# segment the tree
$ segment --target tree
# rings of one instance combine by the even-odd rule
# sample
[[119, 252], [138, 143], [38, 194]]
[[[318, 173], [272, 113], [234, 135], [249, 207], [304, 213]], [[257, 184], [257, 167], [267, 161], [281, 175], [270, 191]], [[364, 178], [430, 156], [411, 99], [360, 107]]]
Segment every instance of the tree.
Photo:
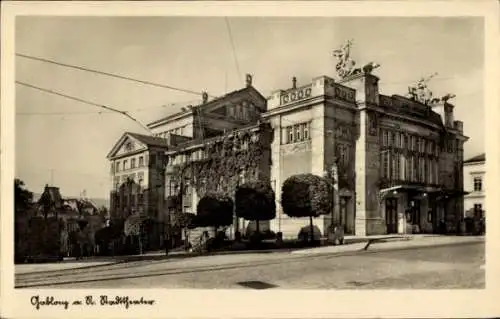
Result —
[[197, 215], [193, 222], [197, 225], [203, 227], [214, 227], [215, 232], [219, 227], [231, 225], [233, 221], [233, 202], [230, 197], [219, 193], [208, 193], [198, 202], [197, 209]]
[[192, 225], [196, 215], [192, 213], [177, 213], [173, 215], [172, 225], [175, 227], [184, 228], [188, 228]]
[[185, 213], [177, 212], [172, 215], [171, 220], [171, 225], [174, 229], [176, 228], [182, 230], [184, 233], [185, 246], [187, 246], [188, 242], [189, 242], [188, 237], [188, 229], [194, 228], [196, 226], [194, 222], [196, 215], [192, 213]]
[[31, 207], [33, 203], [33, 193], [25, 188], [25, 185], [23, 181], [17, 178], [14, 180], [14, 184], [15, 204], [14, 202], [16, 212], [21, 211], [25, 211]]
[[324, 178], [311, 174], [298, 174], [290, 177], [285, 181], [282, 187], [281, 205], [285, 214], [291, 217], [310, 217], [310, 233], [311, 241], [314, 241], [313, 226], [313, 217], [329, 214], [333, 207], [333, 188], [330, 182]]
[[98, 214], [102, 219], [104, 221], [110, 218], [108, 208], [104, 206], [101, 206], [98, 210]]
[[261, 181], [254, 181], [245, 183], [237, 187], [235, 194], [235, 208], [236, 216], [243, 218], [246, 220], [252, 220], [256, 222], [256, 230], [259, 234], [259, 221], [264, 220], [271, 220], [275, 218], [276, 214], [275, 194], [270, 185]]

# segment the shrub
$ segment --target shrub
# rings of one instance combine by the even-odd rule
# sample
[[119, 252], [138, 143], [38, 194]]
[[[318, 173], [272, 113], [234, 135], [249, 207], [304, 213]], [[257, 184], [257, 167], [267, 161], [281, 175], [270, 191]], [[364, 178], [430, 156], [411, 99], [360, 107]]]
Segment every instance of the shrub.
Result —
[[291, 217], [310, 217], [310, 229], [311, 241], [314, 241], [313, 220], [311, 218], [331, 213], [333, 205], [333, 188], [329, 181], [322, 177], [311, 174], [301, 174], [291, 176], [283, 183], [282, 190], [281, 203], [284, 213]]
[[255, 181], [243, 184], [238, 187], [235, 193], [235, 208], [236, 216], [247, 220], [256, 221], [256, 231], [259, 232], [259, 221], [267, 220], [271, 220], [275, 218], [276, 214], [275, 194], [270, 185], [261, 181]]
[[233, 202], [230, 197], [216, 193], [214, 193], [205, 195], [198, 203], [197, 208], [197, 214], [193, 221], [197, 226], [204, 227], [213, 227], [216, 229], [222, 226], [227, 226], [232, 224], [233, 220]]

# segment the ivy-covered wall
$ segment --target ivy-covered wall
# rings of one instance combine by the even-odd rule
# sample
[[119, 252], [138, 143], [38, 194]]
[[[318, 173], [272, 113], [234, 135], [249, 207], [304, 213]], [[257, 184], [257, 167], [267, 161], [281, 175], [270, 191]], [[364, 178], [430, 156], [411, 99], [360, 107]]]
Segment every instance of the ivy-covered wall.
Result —
[[256, 180], [269, 181], [271, 163], [270, 150], [270, 145], [272, 137], [272, 132], [269, 124], [257, 124], [259, 125], [242, 129], [214, 138], [207, 140], [202, 143], [184, 145], [167, 155], [167, 196], [184, 194], [184, 202], [187, 199], [191, 201], [192, 212], [195, 213], [196, 202], [208, 192], [218, 192], [233, 197], [237, 186], [246, 181]]

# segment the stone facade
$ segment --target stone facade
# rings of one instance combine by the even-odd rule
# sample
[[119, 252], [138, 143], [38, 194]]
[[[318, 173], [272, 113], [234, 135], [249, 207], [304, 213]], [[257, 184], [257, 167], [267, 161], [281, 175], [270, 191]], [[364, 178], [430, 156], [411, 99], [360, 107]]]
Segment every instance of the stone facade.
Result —
[[464, 189], [469, 193], [464, 198], [464, 209], [465, 217], [472, 217], [481, 210], [484, 217], [485, 203], [485, 198], [486, 186], [485, 182], [486, 168], [486, 157], [484, 153], [468, 159], [464, 162], [463, 171]]
[[[183, 130], [184, 140], [166, 146], [164, 161], [166, 170], [163, 181], [155, 180], [165, 190], [163, 198], [156, 198], [160, 202], [165, 202], [165, 198], [179, 192], [179, 187], [184, 187], [182, 211], [195, 213], [196, 204], [202, 194], [199, 185], [193, 185], [193, 176], [179, 182], [175, 167], [187, 167], [186, 163], [203, 162], [210, 153], [209, 148], [221, 146], [220, 152], [227, 146], [237, 149], [247, 143], [235, 137], [245, 136], [257, 139], [261, 150], [258, 164], [250, 175], [254, 178], [269, 180], [275, 191], [277, 204], [277, 217], [265, 226], [282, 233], [285, 238], [296, 238], [301, 228], [309, 223], [308, 219], [292, 219], [283, 214], [280, 203], [281, 187], [286, 179], [294, 174], [309, 173], [334, 179], [334, 208], [331, 214], [315, 218], [314, 223], [324, 235], [329, 224], [342, 225], [346, 233], [359, 236], [392, 233], [435, 232], [444, 221], [449, 231], [453, 231], [463, 211], [463, 145], [468, 139], [463, 132], [463, 122], [453, 120], [453, 106], [446, 101], [432, 106], [399, 95], [387, 96], [379, 93], [378, 78], [369, 72], [362, 71], [338, 81], [326, 76], [318, 77], [298, 88], [295, 78], [290, 89], [274, 91], [266, 101], [247, 79], [247, 87], [211, 101], [206, 99], [200, 104], [149, 125], [158, 137], [168, 140], [178, 133], [177, 127], [193, 125], [191, 130]], [[229, 180], [220, 183], [234, 186], [248, 179], [248, 171], [243, 174], [237, 173]], [[240, 228], [242, 221], [235, 221], [235, 227]], [[233, 152], [231, 156], [240, 156]]]

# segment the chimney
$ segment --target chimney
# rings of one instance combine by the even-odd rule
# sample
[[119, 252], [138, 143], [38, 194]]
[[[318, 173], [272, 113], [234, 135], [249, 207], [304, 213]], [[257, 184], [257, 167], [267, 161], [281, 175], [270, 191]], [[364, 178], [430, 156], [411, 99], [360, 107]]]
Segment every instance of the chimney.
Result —
[[246, 87], [251, 87], [252, 85], [252, 75], [250, 74], [246, 74]]
[[202, 95], [202, 103], [205, 104], [208, 102], [208, 96], [207, 92], [203, 92]]
[[292, 78], [292, 88], [295, 89], [297, 88], [297, 80], [295, 76]]

